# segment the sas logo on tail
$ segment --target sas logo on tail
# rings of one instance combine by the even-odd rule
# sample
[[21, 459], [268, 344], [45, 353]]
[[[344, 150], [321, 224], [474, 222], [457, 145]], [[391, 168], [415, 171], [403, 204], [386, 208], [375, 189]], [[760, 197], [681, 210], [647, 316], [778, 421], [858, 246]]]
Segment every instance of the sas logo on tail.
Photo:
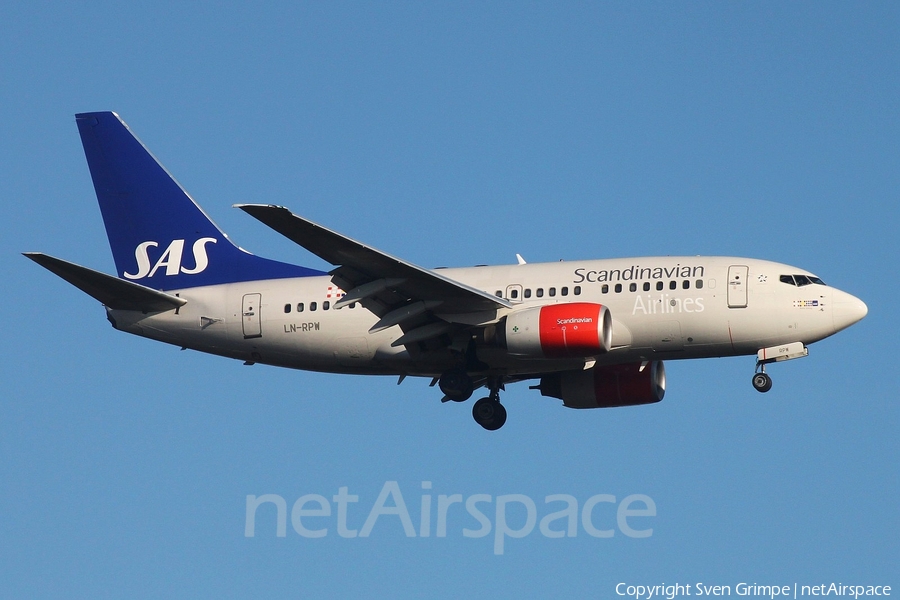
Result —
[[123, 272], [125, 278], [133, 280], [154, 276], [160, 268], [165, 267], [165, 272], [167, 276], [182, 274], [197, 274], [203, 272], [208, 266], [209, 262], [205, 244], [218, 242], [215, 238], [205, 237], [199, 239], [193, 243], [192, 250], [195, 265], [191, 268], [182, 267], [182, 257], [185, 243], [184, 239], [173, 240], [152, 267], [148, 252], [148, 248], [160, 246], [156, 241], [147, 241], [139, 244], [135, 250], [135, 257], [137, 264], [137, 273]]

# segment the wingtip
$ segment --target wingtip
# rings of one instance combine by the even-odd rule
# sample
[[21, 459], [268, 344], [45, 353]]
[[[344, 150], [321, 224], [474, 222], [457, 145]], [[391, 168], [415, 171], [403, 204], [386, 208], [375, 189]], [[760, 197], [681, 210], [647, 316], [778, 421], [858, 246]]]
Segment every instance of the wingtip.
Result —
[[278, 205], [268, 204], [250, 204], [239, 203], [231, 205], [233, 208], [237, 208], [243, 210], [247, 212], [254, 209], [273, 209], [288, 210], [286, 207]]

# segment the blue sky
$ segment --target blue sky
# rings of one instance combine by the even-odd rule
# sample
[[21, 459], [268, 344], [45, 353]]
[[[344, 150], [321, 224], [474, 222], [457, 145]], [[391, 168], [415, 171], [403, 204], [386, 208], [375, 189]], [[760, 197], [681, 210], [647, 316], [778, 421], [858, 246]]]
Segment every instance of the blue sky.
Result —
[[[328, 4], [94, 3], [84, 7], [45, 2], [0, 4], [0, 174], [2, 178], [0, 269], [8, 304], [0, 378], [0, 596], [32, 598], [554, 596], [614, 597], [616, 583], [900, 584], [896, 375], [898, 190], [900, 186], [900, 11], [895, 3], [452, 3]], [[442, 405], [428, 382], [291, 372], [189, 352], [115, 332], [97, 303], [19, 255], [37, 249], [107, 272], [114, 270], [73, 114], [115, 109], [233, 240], [257, 254], [319, 268], [325, 265], [230, 205], [243, 202], [276, 203], [393, 254], [428, 267], [512, 262], [517, 251], [531, 261], [622, 256], [716, 254], [758, 257], [798, 265], [866, 301], [870, 315], [857, 326], [811, 347], [809, 358], [773, 366], [774, 390], [763, 397], [750, 387], [753, 357], [668, 363], [668, 394], [660, 405], [574, 412], [517, 384], [504, 393], [510, 421], [493, 435], [472, 423], [469, 405]], [[494, 554], [494, 536], [464, 537], [479, 524], [463, 511], [450, 512], [447, 537], [408, 538], [397, 515], [383, 515], [367, 538], [340, 538], [334, 517], [309, 521], [329, 528], [325, 538], [276, 537], [274, 508], [260, 509], [255, 538], [244, 537], [246, 497], [277, 494], [290, 506], [303, 495], [356, 494], [347, 522], [359, 530], [386, 482], [396, 481], [417, 528], [421, 495], [523, 495], [535, 501], [539, 518], [563, 506], [544, 504], [548, 495], [569, 494], [581, 505], [596, 494], [650, 496], [658, 514], [630, 521], [654, 529], [650, 538], [592, 538], [579, 523], [576, 537], [506, 537], [503, 555]], [[601, 502], [593, 513], [597, 527], [616, 527], [615, 505]], [[506, 514], [511, 528], [524, 524], [525, 508], [513, 503]]]

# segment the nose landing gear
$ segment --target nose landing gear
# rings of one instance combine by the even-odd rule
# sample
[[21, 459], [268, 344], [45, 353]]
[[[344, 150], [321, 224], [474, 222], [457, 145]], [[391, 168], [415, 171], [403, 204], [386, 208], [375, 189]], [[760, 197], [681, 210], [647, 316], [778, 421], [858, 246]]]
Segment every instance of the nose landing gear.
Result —
[[752, 384], [755, 389], [762, 393], [768, 392], [772, 387], [772, 379], [765, 371], [766, 365], [772, 363], [804, 357], [808, 355], [808, 350], [802, 342], [795, 342], [782, 345], [760, 349], [757, 354], [756, 371], [752, 379]]
[[[762, 393], [768, 392], [772, 387], [773, 383], [771, 377], [763, 370], [754, 374], [752, 381], [753, 388]], [[764, 365], [762, 365], [763, 369], [764, 369]]]

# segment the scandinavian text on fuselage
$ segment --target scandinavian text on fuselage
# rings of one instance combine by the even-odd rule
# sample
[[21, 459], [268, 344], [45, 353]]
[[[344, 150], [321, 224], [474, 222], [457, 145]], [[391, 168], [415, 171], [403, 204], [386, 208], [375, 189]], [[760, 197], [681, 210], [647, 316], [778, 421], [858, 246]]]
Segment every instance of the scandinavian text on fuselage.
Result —
[[624, 281], [657, 280], [680, 278], [704, 278], [705, 267], [701, 265], [696, 266], [684, 265], [679, 264], [673, 266], [665, 267], [643, 267], [639, 265], [633, 265], [623, 269], [591, 270], [582, 267], [575, 269], [573, 282], [577, 284], [582, 282], [597, 283]]

